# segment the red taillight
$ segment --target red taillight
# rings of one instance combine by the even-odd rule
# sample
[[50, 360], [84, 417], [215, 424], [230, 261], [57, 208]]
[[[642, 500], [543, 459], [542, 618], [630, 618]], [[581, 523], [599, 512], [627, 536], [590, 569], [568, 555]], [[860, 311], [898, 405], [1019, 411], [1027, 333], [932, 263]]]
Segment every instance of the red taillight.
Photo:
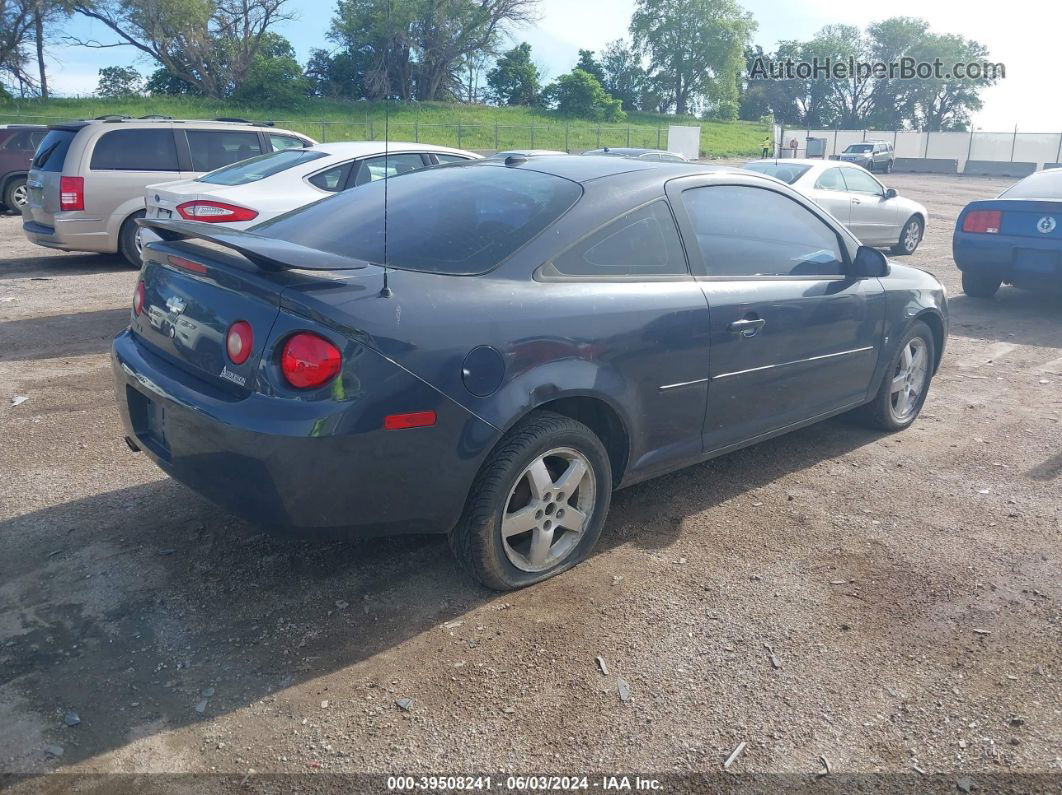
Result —
[[283, 347], [281, 358], [281, 369], [285, 378], [290, 385], [297, 388], [308, 388], [319, 387], [334, 377], [341, 370], [341, 352], [337, 347], [327, 340], [315, 334], [307, 332], [300, 332], [291, 337]]
[[145, 286], [143, 281], [139, 279], [134, 294], [132, 307], [135, 316], [139, 317], [143, 310], [145, 299]]
[[965, 216], [962, 228], [964, 232], [998, 234], [1000, 229], [1002, 212], [998, 210], [975, 210], [970, 212]]
[[235, 205], [209, 200], [195, 200], [179, 204], [176, 209], [179, 215], [184, 219], [215, 223], [251, 221], [259, 215], [255, 210]]
[[431, 426], [435, 424], [437, 417], [435, 411], [422, 411], [410, 413], [387, 415], [384, 420], [384, 428], [387, 430], [395, 430]]
[[226, 335], [226, 351], [229, 358], [234, 364], [239, 365], [247, 361], [251, 353], [253, 345], [253, 333], [251, 325], [245, 321], [237, 321], [230, 326]]
[[60, 177], [60, 211], [83, 211], [85, 207], [84, 180], [82, 177]]

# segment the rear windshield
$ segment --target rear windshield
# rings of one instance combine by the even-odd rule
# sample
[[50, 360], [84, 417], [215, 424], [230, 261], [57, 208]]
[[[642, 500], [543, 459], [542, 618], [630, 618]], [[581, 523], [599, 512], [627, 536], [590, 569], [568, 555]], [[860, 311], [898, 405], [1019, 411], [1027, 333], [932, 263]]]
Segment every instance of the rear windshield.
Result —
[[769, 162], [755, 162], [744, 165], [744, 169], [768, 175], [776, 178], [788, 184], [792, 184], [809, 170], [810, 166], [802, 165], [791, 165], [783, 163]]
[[76, 134], [73, 130], [48, 130], [44, 138], [38, 146], [32, 162], [32, 167], [39, 170], [53, 172], [62, 172], [66, 155], [70, 145]]
[[873, 151], [873, 144], [854, 144], [847, 147], [844, 151], [847, 153], [864, 153]]
[[1052, 169], [1034, 174], [1022, 180], [1000, 194], [1000, 198], [1017, 199], [1047, 199], [1062, 200], [1062, 169]]
[[386, 265], [397, 268], [455, 275], [474, 275], [491, 270], [551, 224], [578, 200], [582, 191], [577, 183], [552, 175], [501, 166], [452, 164], [416, 171], [385, 180], [376, 181], [298, 209], [252, 228], [254, 232], [327, 252], [381, 264], [385, 262], [383, 210], [385, 193], [387, 198], [387, 228]]
[[243, 185], [255, 182], [301, 164], [328, 156], [325, 152], [299, 149], [289, 149], [261, 155], [218, 169], [198, 178], [198, 182], [230, 186]]

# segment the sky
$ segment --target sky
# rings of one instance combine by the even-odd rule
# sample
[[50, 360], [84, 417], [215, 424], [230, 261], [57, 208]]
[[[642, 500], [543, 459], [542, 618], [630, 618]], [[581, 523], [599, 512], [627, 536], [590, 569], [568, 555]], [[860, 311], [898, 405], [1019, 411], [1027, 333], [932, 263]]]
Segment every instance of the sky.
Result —
[[[974, 126], [989, 131], [1010, 131], [1016, 126], [1026, 132], [1062, 132], [1062, 91], [1059, 87], [1058, 32], [1062, 25], [1062, 4], [1054, 0], [1009, 0], [1004, 8], [995, 3], [977, 3], [966, 0], [891, 0], [886, 4], [829, 0], [739, 0], [760, 25], [753, 39], [770, 52], [781, 39], [808, 39], [825, 24], [840, 23], [861, 26], [889, 16], [914, 16], [926, 19], [935, 32], [960, 34], [988, 45], [992, 61], [1006, 65], [1006, 78], [983, 93], [984, 109], [974, 115]], [[513, 31], [514, 41], [529, 41], [537, 65], [551, 78], [570, 70], [580, 48], [600, 51], [607, 42], [626, 36], [634, 0], [541, 0], [539, 22]], [[155, 68], [128, 47], [91, 50], [82, 47], [54, 46], [51, 53], [49, 79], [55, 92], [67, 95], [92, 93], [96, 85], [98, 69], [110, 65], [134, 65], [145, 75]], [[291, 0], [299, 18], [276, 29], [288, 37], [303, 62], [313, 47], [329, 47], [325, 37], [334, 4], [331, 0]], [[71, 35], [113, 42], [102, 25], [77, 17], [68, 25]]]

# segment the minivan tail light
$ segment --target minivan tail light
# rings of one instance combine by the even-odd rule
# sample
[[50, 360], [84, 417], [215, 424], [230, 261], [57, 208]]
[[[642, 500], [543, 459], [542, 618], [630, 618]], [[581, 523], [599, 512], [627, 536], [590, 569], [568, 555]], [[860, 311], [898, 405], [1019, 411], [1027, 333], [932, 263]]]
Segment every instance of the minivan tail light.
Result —
[[962, 228], [964, 232], [979, 233], [998, 234], [1000, 230], [1002, 213], [998, 210], [975, 210], [970, 212], [965, 216]]
[[81, 211], [85, 210], [84, 178], [80, 177], [60, 177], [60, 211]]
[[194, 200], [177, 205], [177, 212], [183, 219], [215, 223], [251, 221], [259, 215], [257, 211], [236, 205], [221, 202], [206, 200]]
[[331, 380], [340, 370], [342, 359], [340, 350], [330, 342], [319, 335], [308, 332], [299, 332], [288, 339], [281, 352], [281, 371], [286, 381], [295, 388], [304, 389], [319, 387]]
[[229, 358], [235, 365], [240, 365], [246, 362], [250, 355], [253, 347], [253, 331], [251, 325], [245, 321], [237, 321], [230, 326], [226, 335], [226, 351]]

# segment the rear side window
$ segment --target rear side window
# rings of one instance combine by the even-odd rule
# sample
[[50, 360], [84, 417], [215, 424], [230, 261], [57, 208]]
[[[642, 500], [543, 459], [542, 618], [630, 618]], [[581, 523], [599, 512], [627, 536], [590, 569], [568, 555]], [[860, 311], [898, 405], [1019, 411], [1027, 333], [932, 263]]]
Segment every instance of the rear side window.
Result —
[[465, 162], [470, 159], [464, 156], [446, 153], [433, 153], [436, 160], [440, 163]]
[[179, 171], [176, 147], [172, 130], [168, 128], [159, 129], [119, 129], [106, 132], [96, 141], [90, 163], [91, 170], [148, 171]]
[[324, 152], [300, 149], [292, 149], [257, 156], [199, 177], [197, 181], [205, 183], [231, 186], [249, 184], [289, 169], [328, 156]]
[[503, 261], [553, 223], [581, 197], [582, 189], [577, 183], [555, 176], [522, 169], [473, 165], [423, 169], [394, 180], [380, 180], [303, 207], [256, 226], [254, 232], [339, 255], [384, 264], [384, 197], [387, 190], [387, 224], [386, 265], [396, 268], [457, 275], [472, 275], [486, 272]]
[[331, 192], [337, 192], [343, 189], [346, 184], [353, 162], [347, 162], [320, 172], [308, 178], [308, 182], [320, 189]]
[[49, 130], [44, 137], [37, 149], [32, 162], [32, 167], [43, 171], [56, 172], [62, 172], [68, 149], [76, 134], [73, 130]]
[[682, 248], [670, 209], [664, 201], [659, 201], [627, 213], [581, 241], [554, 260], [554, 266], [561, 274], [587, 276], [667, 275], [688, 273]]
[[844, 265], [838, 236], [827, 224], [798, 202], [769, 189], [740, 186], [713, 186], [683, 191], [682, 201], [691, 219], [703, 258], [699, 270], [709, 276], [737, 278], [764, 276], [836, 276], [844, 274]]
[[257, 133], [240, 131], [220, 131], [188, 130], [187, 134], [191, 155], [193, 171], [212, 171], [237, 162], [262, 154], [261, 142]]
[[277, 134], [269, 134], [269, 140], [274, 151], [282, 151], [291, 148], [300, 148], [305, 145], [303, 140], [293, 136]]
[[425, 163], [419, 153], [398, 153], [363, 159], [357, 165], [358, 170], [354, 182], [356, 186], [425, 168]]

